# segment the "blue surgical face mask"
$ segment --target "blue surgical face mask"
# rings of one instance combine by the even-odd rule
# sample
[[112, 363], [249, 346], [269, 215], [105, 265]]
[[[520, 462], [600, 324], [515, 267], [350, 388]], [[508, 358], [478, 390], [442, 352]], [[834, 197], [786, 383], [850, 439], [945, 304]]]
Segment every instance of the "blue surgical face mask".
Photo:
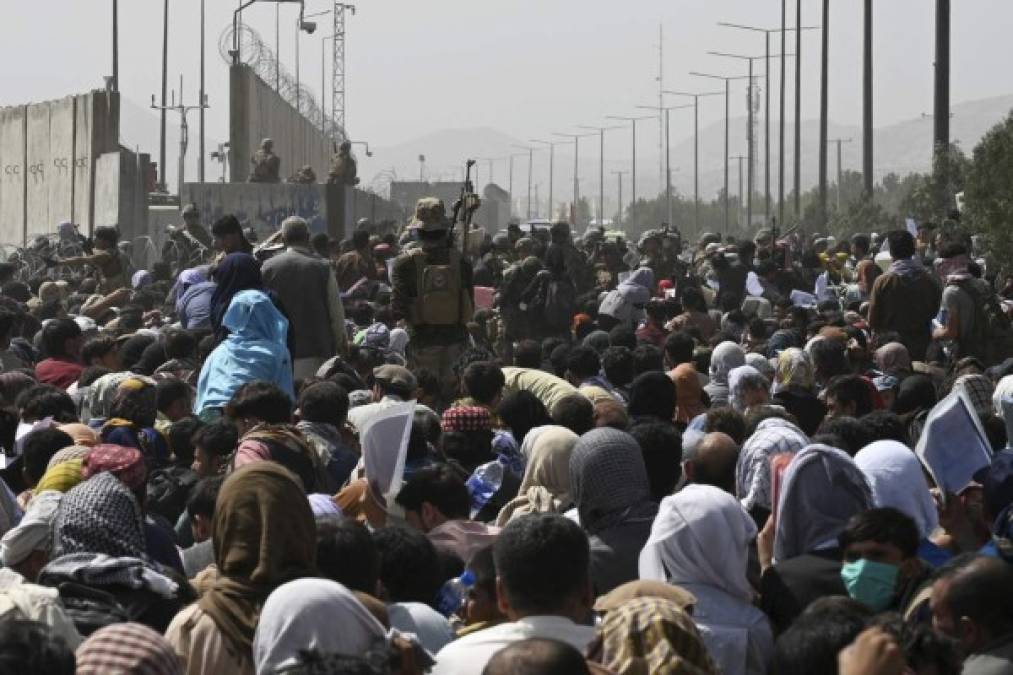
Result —
[[841, 577], [850, 597], [864, 604], [876, 612], [884, 611], [892, 602], [899, 570], [897, 566], [860, 559], [856, 561], [845, 563], [840, 570]]

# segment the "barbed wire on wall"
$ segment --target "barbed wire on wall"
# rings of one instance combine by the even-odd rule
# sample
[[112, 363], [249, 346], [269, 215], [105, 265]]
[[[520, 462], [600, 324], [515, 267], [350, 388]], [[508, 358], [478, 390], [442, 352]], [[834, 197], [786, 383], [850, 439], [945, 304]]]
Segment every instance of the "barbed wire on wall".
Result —
[[[289, 73], [273, 51], [253, 28], [245, 24], [240, 24], [239, 29], [241, 62], [251, 67], [255, 74], [269, 86], [274, 88], [279, 95], [294, 108], [298, 109], [312, 124], [335, 142], [339, 143], [347, 138], [345, 130], [335, 123], [323, 110], [311, 90], [303, 82], [297, 86], [295, 77]], [[232, 65], [233, 26], [229, 25], [221, 32], [219, 40], [219, 52], [226, 64]]]

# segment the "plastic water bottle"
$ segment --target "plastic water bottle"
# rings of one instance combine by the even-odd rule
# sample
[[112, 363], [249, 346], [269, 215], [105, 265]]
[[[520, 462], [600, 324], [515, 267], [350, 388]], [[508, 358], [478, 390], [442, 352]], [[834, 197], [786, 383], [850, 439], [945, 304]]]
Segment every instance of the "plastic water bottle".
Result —
[[466, 482], [467, 488], [471, 497], [471, 517], [474, 518], [485, 506], [498, 491], [502, 483], [504, 468], [500, 461], [496, 460], [479, 466]]
[[440, 613], [449, 618], [461, 608], [465, 601], [469, 591], [475, 585], [475, 576], [471, 570], [466, 570], [461, 576], [449, 580], [442, 585], [437, 600], [437, 608]]

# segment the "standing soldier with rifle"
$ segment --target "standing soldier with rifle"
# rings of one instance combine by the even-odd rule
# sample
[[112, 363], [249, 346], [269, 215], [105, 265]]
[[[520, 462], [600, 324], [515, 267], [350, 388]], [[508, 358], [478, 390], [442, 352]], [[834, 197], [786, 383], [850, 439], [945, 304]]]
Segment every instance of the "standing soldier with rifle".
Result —
[[[468, 346], [467, 324], [473, 316], [473, 289], [472, 266], [453, 244], [453, 223], [447, 218], [444, 203], [437, 198], [423, 198], [418, 201], [414, 218], [409, 226], [421, 246], [402, 253], [394, 262], [392, 273], [392, 306], [396, 314], [407, 320], [410, 339], [408, 355], [411, 370], [427, 369], [439, 378], [441, 389], [440, 401], [446, 405], [456, 395], [457, 381], [453, 367]], [[464, 209], [464, 232], [468, 231], [471, 212], [477, 207], [477, 200], [468, 188], [468, 180], [461, 200], [455, 206], [454, 221]]]

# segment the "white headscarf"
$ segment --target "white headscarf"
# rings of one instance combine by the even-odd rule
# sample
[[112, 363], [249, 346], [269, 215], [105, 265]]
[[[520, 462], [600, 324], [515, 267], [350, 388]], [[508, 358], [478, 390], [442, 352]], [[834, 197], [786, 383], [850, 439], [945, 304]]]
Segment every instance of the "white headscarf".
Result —
[[1001, 418], [1005, 417], [1002, 403], [1003, 399], [1013, 399], [1013, 375], [1007, 375], [999, 380], [993, 392], [992, 401], [995, 414]]
[[53, 526], [63, 493], [52, 490], [47, 490], [34, 495], [26, 511], [19, 524], [5, 533], [0, 541], [0, 564], [8, 567], [20, 563], [36, 550], [50, 550], [53, 537]]
[[912, 518], [916, 522], [921, 538], [927, 538], [938, 526], [938, 513], [920, 462], [912, 450], [897, 441], [883, 440], [868, 445], [856, 454], [854, 460], [869, 482], [876, 507], [893, 507]]
[[733, 496], [714, 486], [691, 484], [674, 495], [663, 499], [651, 529], [651, 534], [639, 557], [639, 573], [641, 580], [658, 580], [678, 584], [700, 584], [715, 587], [747, 603], [751, 602], [754, 594], [746, 576], [748, 546], [758, 533], [753, 520]]
[[757, 369], [750, 365], [744, 365], [732, 369], [728, 375], [728, 380], [730, 393], [729, 400], [733, 409], [739, 412], [746, 412], [745, 394], [748, 390], [761, 388], [765, 389], [769, 388], [769, 382]]
[[352, 592], [337, 582], [318, 578], [302, 578], [281, 585], [270, 594], [261, 611], [253, 643], [253, 654], [256, 673], [265, 675], [295, 664], [300, 650], [314, 649], [326, 654], [362, 655], [375, 642], [386, 637], [387, 631], [356, 597]]
[[409, 342], [409, 335], [403, 328], [395, 328], [390, 331], [388, 351], [396, 353], [403, 357], [405, 356], [406, 349]]

